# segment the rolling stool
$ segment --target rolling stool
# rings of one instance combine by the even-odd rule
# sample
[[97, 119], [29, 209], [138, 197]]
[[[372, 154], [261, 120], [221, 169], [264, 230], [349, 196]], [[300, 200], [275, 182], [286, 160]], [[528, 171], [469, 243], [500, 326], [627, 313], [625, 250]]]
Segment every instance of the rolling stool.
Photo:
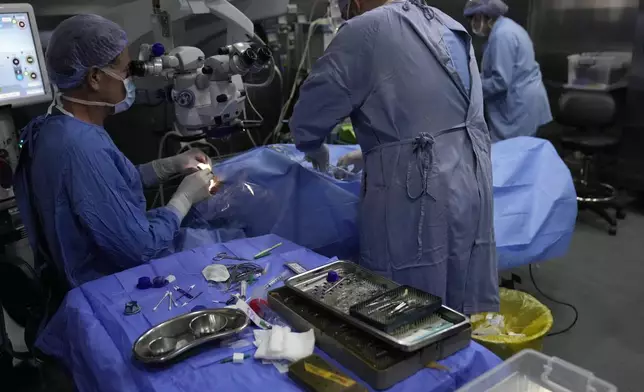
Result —
[[[617, 234], [617, 219], [625, 219], [623, 208], [617, 203], [618, 191], [609, 184], [601, 183], [594, 174], [596, 166], [596, 157], [619, 144], [619, 138], [602, 133], [613, 125], [616, 111], [616, 103], [610, 94], [599, 92], [570, 91], [563, 94], [559, 101], [560, 114], [557, 119], [559, 123], [573, 127], [578, 131], [572, 135], [564, 135], [561, 140], [564, 149], [583, 154], [582, 166], [579, 175], [574, 175], [574, 180], [579, 210], [591, 210], [610, 224], [608, 233], [613, 236]], [[613, 208], [617, 213], [613, 217], [608, 211]]]

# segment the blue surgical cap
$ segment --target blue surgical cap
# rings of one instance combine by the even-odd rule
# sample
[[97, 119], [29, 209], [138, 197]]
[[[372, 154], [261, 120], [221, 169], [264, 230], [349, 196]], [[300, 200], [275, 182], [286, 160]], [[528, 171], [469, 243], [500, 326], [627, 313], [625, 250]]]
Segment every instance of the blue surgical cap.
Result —
[[464, 15], [467, 17], [471, 17], [477, 14], [485, 15], [489, 17], [496, 18], [500, 16], [505, 15], [508, 11], [509, 7], [501, 0], [470, 0], [465, 4]]
[[120, 55], [127, 46], [127, 37], [125, 31], [117, 24], [98, 15], [77, 15], [62, 22], [53, 32], [47, 48], [46, 56], [48, 73], [52, 83], [60, 89], [68, 89], [77, 87], [82, 83], [89, 69], [93, 67], [104, 68]]

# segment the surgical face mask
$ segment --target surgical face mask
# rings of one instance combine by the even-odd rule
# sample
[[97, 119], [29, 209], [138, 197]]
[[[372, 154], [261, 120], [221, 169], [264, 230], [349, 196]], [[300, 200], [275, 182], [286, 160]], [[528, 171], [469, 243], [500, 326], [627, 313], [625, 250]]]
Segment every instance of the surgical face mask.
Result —
[[129, 109], [134, 103], [136, 95], [136, 88], [131, 77], [123, 78], [111, 70], [109, 69], [101, 69], [102, 72], [113, 78], [121, 81], [124, 85], [126, 93], [123, 100], [116, 104], [104, 102], [87, 101], [85, 100], [69, 97], [62, 95], [62, 98], [68, 101], [90, 106], [114, 107], [114, 114], [123, 112]]
[[485, 37], [488, 35], [487, 30], [487, 24], [484, 18], [479, 16], [472, 19], [471, 26], [472, 30], [474, 34], [480, 37]]
[[487, 36], [483, 33], [482, 29], [473, 28], [473, 33], [477, 36], [481, 37], [485, 37]]

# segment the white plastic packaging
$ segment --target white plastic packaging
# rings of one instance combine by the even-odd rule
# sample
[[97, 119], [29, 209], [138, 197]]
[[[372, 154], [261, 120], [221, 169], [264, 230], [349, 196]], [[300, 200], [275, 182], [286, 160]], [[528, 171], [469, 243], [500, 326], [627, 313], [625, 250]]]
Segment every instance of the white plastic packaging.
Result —
[[244, 362], [244, 353], [234, 353], [233, 356], [233, 363], [238, 364], [240, 364]]
[[457, 391], [462, 392], [617, 392], [617, 387], [605, 381], [595, 377], [593, 373], [555, 357], [550, 357], [534, 350], [523, 350], [502, 364], [479, 377]]
[[577, 87], [593, 89], [605, 89], [612, 84], [617, 83], [626, 73], [632, 62], [632, 54], [624, 52], [598, 52], [594, 53], [586, 53], [576, 54], [568, 56], [568, 85]]

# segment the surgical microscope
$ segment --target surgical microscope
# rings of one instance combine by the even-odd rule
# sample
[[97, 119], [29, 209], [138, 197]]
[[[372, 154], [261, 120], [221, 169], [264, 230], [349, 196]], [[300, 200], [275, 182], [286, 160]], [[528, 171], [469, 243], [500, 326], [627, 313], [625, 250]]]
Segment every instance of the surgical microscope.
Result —
[[196, 47], [182, 46], [171, 49], [168, 53], [161, 43], [141, 45], [138, 59], [131, 62], [130, 69], [131, 74], [138, 77], [161, 76], [171, 82], [167, 97], [174, 105], [176, 118], [173, 130], [184, 136], [179, 139], [185, 141], [197, 140], [206, 137], [222, 137], [260, 125], [257, 121], [244, 121], [240, 119], [245, 107], [246, 91], [242, 77], [268, 69], [272, 72], [274, 66], [271, 50], [255, 35], [253, 24], [246, 16], [225, 0], [217, 1], [191, 2], [193, 13], [203, 13], [210, 12], [226, 21], [229, 29], [241, 30], [248, 40], [220, 47], [216, 55], [206, 57], [203, 51]]

